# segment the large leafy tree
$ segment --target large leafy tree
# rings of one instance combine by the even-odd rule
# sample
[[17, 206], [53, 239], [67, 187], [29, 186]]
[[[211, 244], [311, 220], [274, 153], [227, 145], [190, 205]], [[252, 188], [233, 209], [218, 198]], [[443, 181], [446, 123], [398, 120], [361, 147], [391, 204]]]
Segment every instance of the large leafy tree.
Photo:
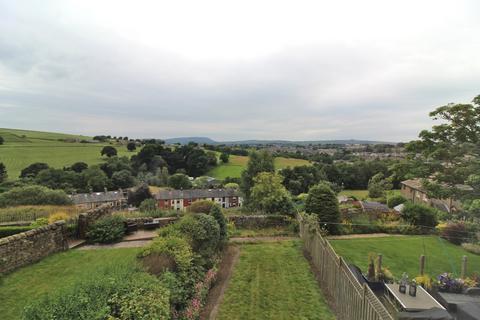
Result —
[[417, 154], [417, 158], [421, 158], [424, 170], [430, 176], [425, 176], [424, 184], [431, 196], [442, 198], [453, 197], [459, 199], [465, 199], [474, 194], [462, 185], [469, 184], [475, 189], [475, 181], [480, 180], [479, 174], [480, 170], [480, 95], [475, 98], [471, 104], [449, 104], [438, 108], [430, 114], [431, 119], [441, 121], [430, 130], [424, 130], [420, 132], [418, 140], [410, 142], [407, 146], [407, 150]]
[[274, 159], [272, 155], [265, 151], [258, 152], [253, 150], [250, 154], [246, 169], [242, 172], [241, 179], [241, 189], [245, 196], [247, 202], [250, 200], [251, 190], [254, 185], [254, 179], [259, 173], [264, 172], [275, 172], [274, 163]]
[[384, 177], [383, 173], [379, 173], [375, 175], [369, 180], [368, 187], [369, 198], [380, 198], [382, 197], [385, 198], [386, 196], [386, 191], [391, 189], [392, 185], [390, 179]]
[[111, 146], [106, 146], [101, 150], [101, 154], [102, 156], [106, 155], [108, 157], [112, 157], [117, 155], [117, 149]]
[[290, 194], [282, 184], [283, 177], [275, 173], [265, 172], [260, 172], [254, 179], [254, 185], [251, 191], [250, 206], [260, 211], [267, 213], [273, 213], [288, 214], [292, 212], [293, 206]]

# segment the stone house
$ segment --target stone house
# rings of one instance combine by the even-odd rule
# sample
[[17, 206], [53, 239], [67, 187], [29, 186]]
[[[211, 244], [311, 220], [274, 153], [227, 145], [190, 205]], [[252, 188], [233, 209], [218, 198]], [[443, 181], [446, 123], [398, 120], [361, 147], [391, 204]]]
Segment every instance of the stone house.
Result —
[[127, 207], [127, 195], [125, 190], [121, 190], [115, 191], [110, 191], [89, 193], [75, 194], [69, 196], [73, 202], [78, 208], [88, 210], [96, 208], [104, 204], [108, 204], [112, 206], [116, 209], [121, 209]]
[[[429, 198], [427, 192], [423, 186], [421, 179], [411, 179], [401, 182], [401, 192], [402, 196], [414, 203], [419, 203], [427, 205], [449, 213], [461, 210], [461, 202], [451, 198], [441, 199]], [[458, 186], [466, 188], [468, 186]]]
[[200, 200], [209, 200], [217, 203], [220, 207], [225, 208], [239, 207], [242, 206], [243, 199], [238, 190], [231, 189], [191, 189], [187, 190], [160, 190], [155, 196], [159, 209], [184, 210], [194, 202]]

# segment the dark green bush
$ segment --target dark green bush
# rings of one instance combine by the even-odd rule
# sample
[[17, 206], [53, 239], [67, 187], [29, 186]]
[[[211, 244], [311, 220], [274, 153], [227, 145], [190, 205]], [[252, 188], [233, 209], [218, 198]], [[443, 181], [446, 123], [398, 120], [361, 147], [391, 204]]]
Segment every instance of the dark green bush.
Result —
[[0, 238], [8, 237], [9, 236], [24, 232], [34, 229], [36, 227], [30, 226], [3, 226], [5, 227], [0, 227]]
[[449, 222], [443, 229], [441, 232], [441, 237], [454, 244], [459, 245], [470, 240], [471, 240], [470, 234], [468, 233], [467, 228], [464, 222]]
[[394, 207], [404, 203], [408, 200], [407, 199], [400, 195], [395, 195], [397, 196], [393, 196], [389, 198], [388, 199], [387, 204], [389, 208], [394, 208]]
[[[164, 237], [159, 237], [153, 240], [151, 244], [144, 248], [138, 256], [144, 260], [144, 264], [146, 264], [147, 270], [151, 271], [153, 268], [158, 269], [161, 264], [160, 261], [163, 258], [171, 259], [173, 263], [171, 268], [167, 271], [185, 272], [189, 272], [192, 266], [193, 254], [191, 248], [186, 239], [173, 235], [169, 235]], [[159, 272], [152, 272], [157, 274], [168, 270], [159, 270]], [[147, 259], [149, 257], [152, 259]]]
[[438, 224], [437, 215], [437, 210], [431, 207], [425, 205], [419, 204], [415, 204], [410, 202], [406, 202], [404, 207], [401, 213], [401, 217], [406, 221], [414, 225], [422, 228], [428, 230], [432, 230]]
[[188, 212], [197, 213], [209, 213], [215, 204], [213, 201], [207, 200], [201, 200], [193, 202], [188, 208], [187, 207]]
[[193, 252], [197, 254], [195, 258], [194, 264], [207, 268], [212, 266], [212, 259], [216, 253], [219, 246], [220, 236], [220, 229], [218, 224], [213, 217], [202, 213], [199, 214], [187, 215], [181, 218], [178, 222], [160, 230], [159, 234], [162, 236], [175, 235], [186, 238], [192, 248]]
[[339, 229], [340, 215], [337, 197], [329, 185], [325, 183], [321, 183], [310, 188], [306, 201], [305, 212], [317, 215], [319, 223], [327, 229], [329, 233], [334, 234], [338, 233]]
[[111, 216], [102, 218], [95, 222], [89, 229], [87, 233], [87, 238], [90, 243], [111, 243], [119, 241], [122, 239], [125, 233], [125, 219], [121, 217], [117, 216]]
[[227, 239], [228, 235], [227, 234], [227, 224], [226, 219], [220, 207], [221, 206], [215, 205], [213, 206], [212, 206], [210, 211], [210, 215], [215, 219], [219, 226], [219, 239], [221, 243], [224, 243]]
[[22, 319], [27, 320], [66, 319], [102, 320], [107, 319], [129, 320], [134, 319], [145, 320], [170, 319], [169, 292], [156, 277], [132, 268], [133, 267], [111, 267], [101, 272], [89, 279], [83, 279], [67, 289], [57, 291], [55, 294], [44, 297], [25, 308]]

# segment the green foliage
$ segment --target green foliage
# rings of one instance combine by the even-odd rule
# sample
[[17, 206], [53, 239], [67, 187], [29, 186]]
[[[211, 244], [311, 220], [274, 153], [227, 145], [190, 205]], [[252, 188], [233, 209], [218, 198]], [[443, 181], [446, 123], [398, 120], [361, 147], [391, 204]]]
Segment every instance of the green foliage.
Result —
[[222, 163], [228, 163], [229, 161], [229, 154], [225, 152], [222, 152], [220, 156], [220, 161], [221, 159]]
[[111, 243], [119, 241], [122, 239], [125, 233], [125, 221], [122, 217], [116, 216], [112, 216], [110, 217], [105, 217], [98, 220], [90, 227], [87, 233], [87, 238], [89, 242], [94, 243]]
[[166, 319], [170, 317], [169, 293], [155, 277], [131, 268], [116, 268], [112, 267], [89, 279], [84, 279], [78, 282], [72, 287], [46, 296], [34, 303], [26, 306], [21, 319], [28, 320], [61, 319], [78, 319], [101, 320], [108, 319], [129, 320], [133, 319], [146, 320]]
[[327, 183], [321, 183], [314, 186], [309, 190], [305, 205], [305, 212], [317, 215], [318, 221], [322, 224], [326, 224], [325, 227], [328, 231], [330, 233], [334, 234], [338, 232], [338, 224], [340, 221], [340, 217], [338, 201], [336, 195]]
[[239, 190], [240, 188], [239, 184], [237, 183], [231, 182], [224, 184], [224, 188], [229, 189]]
[[48, 188], [41, 186], [33, 185], [22, 187], [16, 187], [6, 192], [0, 194], [0, 207], [14, 206], [25, 205], [66, 205], [71, 204], [71, 200], [68, 197], [63, 191], [59, 190], [52, 190]]
[[210, 212], [210, 215], [215, 219], [219, 226], [219, 239], [220, 243], [224, 243], [227, 239], [228, 236], [227, 231], [227, 222], [225, 217], [220, 206], [216, 205], [212, 205]]
[[152, 212], [157, 210], [157, 203], [155, 199], [149, 198], [144, 200], [143, 200], [138, 208], [140, 212]]
[[423, 130], [419, 135], [419, 140], [413, 141], [407, 145], [407, 149], [413, 153], [421, 155], [417, 159], [428, 174], [423, 176], [425, 178], [433, 176], [433, 181], [426, 186], [429, 192], [429, 196], [440, 198], [454, 198], [458, 199], [474, 197], [476, 193], [461, 187], [460, 184], [471, 183], [469, 176], [478, 174], [480, 170], [480, 96], [476, 96], [471, 104], [449, 104], [438, 108], [429, 114], [432, 119], [441, 121], [439, 125], [434, 125], [431, 130]]
[[407, 199], [400, 195], [396, 195], [396, 196], [389, 197], [387, 201], [387, 204], [389, 208], [393, 208], [397, 206], [406, 202], [407, 200]]
[[194, 202], [187, 208], [188, 212], [195, 213], [209, 213], [215, 204], [213, 201], [209, 200], [198, 200]]
[[113, 184], [115, 188], [120, 189], [120, 188], [125, 189], [131, 187], [136, 184], [135, 183], [135, 179], [132, 175], [130, 171], [126, 170], [123, 170], [113, 173], [112, 178], [112, 184]]
[[192, 188], [192, 183], [187, 175], [181, 173], [177, 173], [172, 175], [168, 178], [168, 185], [173, 188], [176, 189], [188, 189]]
[[3, 145], [5, 140], [4, 139], [1, 135], [0, 137], [0, 145]]
[[20, 233], [25, 232], [31, 230], [35, 228], [34, 226], [0, 226], [0, 238], [8, 237], [9, 236]]
[[416, 226], [423, 228], [427, 231], [434, 227], [438, 224], [437, 215], [437, 210], [429, 206], [421, 204], [415, 204], [410, 202], [406, 202], [404, 207], [401, 213], [401, 217], [406, 221]]
[[108, 178], [106, 174], [99, 167], [95, 165], [90, 167], [82, 172], [82, 178], [84, 182], [85, 189], [89, 189], [84, 191], [88, 192], [92, 191], [95, 192], [102, 192], [107, 186], [108, 182]]
[[471, 238], [471, 237], [464, 222], [449, 222], [441, 231], [441, 237], [452, 243], [456, 245], [459, 245], [472, 239]]
[[293, 195], [297, 195], [303, 193], [307, 193], [310, 187], [317, 184], [321, 181], [326, 179], [324, 172], [317, 166], [305, 166], [297, 166], [292, 168], [288, 167], [280, 171], [280, 174], [284, 177], [283, 184]]
[[[160, 270], [160, 272], [171, 271], [178, 272], [184, 272], [189, 273], [192, 267], [193, 255], [192, 250], [188, 242], [183, 238], [172, 234], [164, 237], [155, 238], [152, 243], [143, 249], [139, 256], [139, 257], [143, 258], [155, 256], [159, 259], [166, 256], [173, 260], [173, 268], [169, 270]], [[148, 269], [156, 268], [156, 265], [146, 265]], [[159, 272], [154, 272], [158, 274]], [[151, 264], [151, 262], [147, 263]]]
[[0, 183], [1, 183], [7, 180], [8, 177], [7, 172], [5, 165], [1, 162], [0, 163]]
[[254, 185], [254, 179], [259, 173], [264, 172], [275, 172], [274, 159], [271, 154], [265, 151], [260, 152], [252, 151], [249, 157], [246, 169], [242, 172], [241, 179], [241, 189], [245, 196], [245, 200], [248, 202], [250, 199], [251, 194], [251, 190]]
[[183, 217], [174, 225], [173, 230], [177, 231], [189, 241], [193, 251], [199, 255], [199, 259], [196, 259], [196, 264], [203, 266], [207, 268], [212, 266], [212, 258], [214, 257], [219, 246], [220, 236], [220, 228], [214, 217], [201, 213], [199, 214], [191, 215], [187, 215]]
[[138, 207], [144, 200], [153, 198], [152, 197], [152, 195], [148, 186], [149, 185], [142, 184], [133, 190], [129, 190], [128, 193], [128, 204]]
[[282, 177], [274, 173], [266, 172], [261, 172], [253, 179], [254, 185], [251, 189], [251, 192], [249, 205], [255, 209], [269, 214], [276, 213], [288, 214], [292, 212], [293, 208], [293, 204], [290, 195], [286, 189], [282, 184]]
[[40, 218], [38, 218], [33, 222], [30, 225], [31, 227], [36, 228], [48, 225], [49, 223], [49, 219], [44, 217]]
[[33, 178], [41, 171], [49, 168], [49, 166], [45, 163], [36, 162], [21, 170], [20, 178]]
[[77, 173], [80, 173], [88, 168], [88, 164], [84, 162], [77, 162], [73, 164], [70, 167], [71, 170]]
[[132, 151], [136, 150], [136, 143], [132, 141], [127, 144], [127, 149], [128, 151]]
[[372, 198], [385, 198], [386, 196], [386, 191], [391, 189], [392, 185], [389, 179], [385, 179], [383, 173], [377, 173], [369, 180], [368, 187], [369, 197]]
[[108, 157], [112, 157], [117, 155], [117, 149], [111, 146], [105, 146], [100, 152], [102, 156], [106, 155]]

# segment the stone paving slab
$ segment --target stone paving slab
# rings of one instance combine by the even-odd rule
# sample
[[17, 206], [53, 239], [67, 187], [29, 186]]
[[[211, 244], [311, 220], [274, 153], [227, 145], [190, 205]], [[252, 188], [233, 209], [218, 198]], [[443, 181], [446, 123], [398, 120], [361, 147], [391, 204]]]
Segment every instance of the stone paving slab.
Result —
[[78, 248], [78, 250], [92, 250], [105, 249], [126, 248], [130, 248], [141, 247], [145, 246], [151, 242], [153, 240], [138, 240], [136, 241], [125, 241], [117, 243], [111, 244], [107, 244], [85, 245]]

